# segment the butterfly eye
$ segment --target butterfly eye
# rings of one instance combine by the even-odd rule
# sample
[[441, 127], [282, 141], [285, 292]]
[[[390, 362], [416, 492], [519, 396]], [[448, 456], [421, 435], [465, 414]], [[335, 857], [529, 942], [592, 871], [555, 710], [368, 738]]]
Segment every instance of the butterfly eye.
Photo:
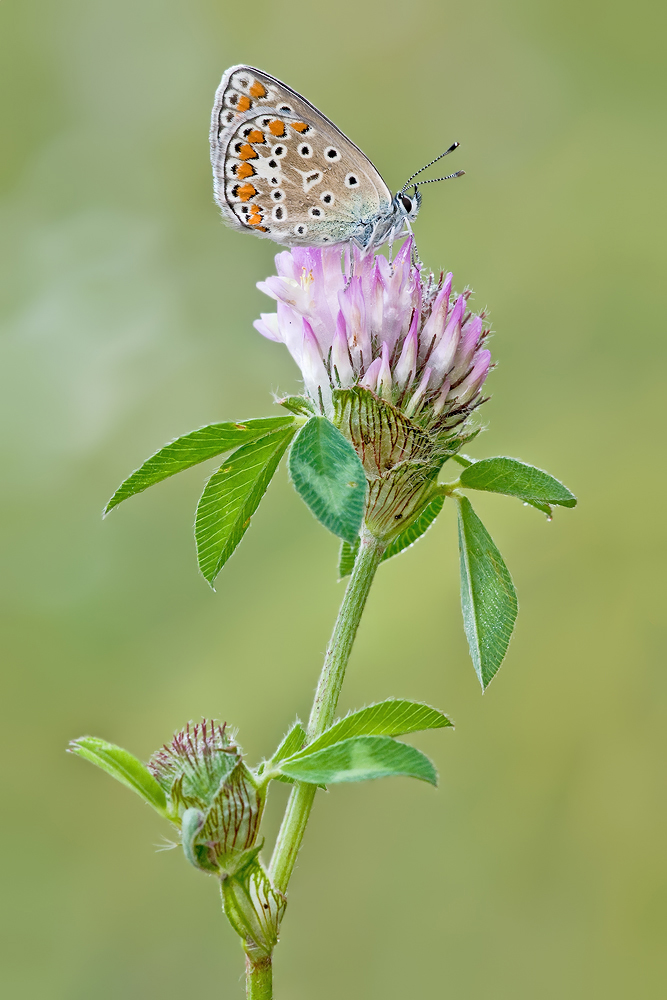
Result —
[[326, 158], [332, 162], [336, 162], [340, 161], [342, 157], [340, 153], [335, 147], [330, 146], [325, 149], [324, 154]]
[[401, 198], [402, 203], [405, 210], [408, 213], [412, 211], [412, 201], [407, 195], [402, 195]]
[[298, 149], [299, 155], [305, 158], [309, 158], [312, 157], [312, 147], [307, 144], [301, 144]]
[[358, 186], [359, 182], [358, 177], [353, 173], [348, 173], [345, 178], [345, 182], [346, 186], [350, 187], [350, 188]]
[[[272, 150], [272, 156], [280, 158], [286, 156], [287, 148], [283, 145], [275, 145]], [[271, 162], [269, 165], [272, 166]]]
[[335, 200], [334, 196], [331, 192], [327, 191], [321, 194], [320, 199], [324, 204], [329, 205], [333, 204]]

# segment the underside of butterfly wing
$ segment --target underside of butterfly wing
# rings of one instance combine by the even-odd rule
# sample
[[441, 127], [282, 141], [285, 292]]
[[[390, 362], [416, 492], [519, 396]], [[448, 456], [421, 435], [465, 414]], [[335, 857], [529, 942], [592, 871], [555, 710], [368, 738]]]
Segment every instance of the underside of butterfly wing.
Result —
[[391, 215], [391, 194], [372, 163], [343, 133], [303, 98], [263, 72], [245, 66], [228, 69], [218, 89], [212, 118], [211, 147], [216, 199], [228, 224], [287, 246], [319, 246], [353, 241], [367, 247], [376, 231]]

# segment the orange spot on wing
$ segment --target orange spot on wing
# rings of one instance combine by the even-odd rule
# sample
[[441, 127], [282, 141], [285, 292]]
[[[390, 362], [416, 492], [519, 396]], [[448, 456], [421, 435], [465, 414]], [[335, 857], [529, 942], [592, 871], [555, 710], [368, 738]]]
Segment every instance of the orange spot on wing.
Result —
[[269, 231], [267, 227], [261, 226], [256, 226], [257, 230], [263, 232], [267, 232]]
[[242, 202], [246, 202], [258, 194], [257, 189], [250, 183], [246, 183], [239, 186], [235, 189], [236, 196], [239, 197]]
[[248, 218], [248, 224], [252, 226], [259, 226], [263, 220], [263, 216], [260, 209], [258, 205], [250, 205], [251, 213]]
[[267, 96], [267, 90], [259, 81], [255, 80], [250, 88], [250, 93], [252, 97], [260, 99]]
[[252, 103], [249, 97], [244, 95], [240, 97], [237, 104], [237, 108], [239, 112], [246, 112], [252, 107]]
[[274, 120], [269, 123], [268, 128], [271, 133], [276, 137], [280, 137], [284, 136], [285, 132], [285, 123], [279, 120]]
[[237, 177], [242, 180], [255, 174], [255, 171], [251, 164], [245, 162], [236, 166], [234, 172]]
[[238, 153], [239, 158], [242, 160], [247, 160], [259, 157], [257, 153], [248, 143], [244, 143], [241, 147]]
[[246, 138], [249, 143], [260, 144], [265, 142], [265, 136], [260, 130], [254, 129]]
[[309, 129], [309, 127], [306, 123], [302, 122], [294, 122], [290, 123], [292, 128], [298, 132], [303, 133]]

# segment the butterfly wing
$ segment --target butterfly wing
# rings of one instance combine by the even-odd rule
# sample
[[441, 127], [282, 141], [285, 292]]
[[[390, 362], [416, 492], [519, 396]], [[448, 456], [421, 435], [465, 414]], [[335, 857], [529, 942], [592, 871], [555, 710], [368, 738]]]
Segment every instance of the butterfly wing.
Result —
[[301, 96], [265, 72], [246, 66], [236, 66], [227, 70], [217, 91], [211, 126], [211, 149], [216, 199], [228, 224], [288, 246], [321, 246], [355, 241], [365, 246], [378, 221], [390, 213], [391, 195], [383, 179], [368, 158], [337, 127]]

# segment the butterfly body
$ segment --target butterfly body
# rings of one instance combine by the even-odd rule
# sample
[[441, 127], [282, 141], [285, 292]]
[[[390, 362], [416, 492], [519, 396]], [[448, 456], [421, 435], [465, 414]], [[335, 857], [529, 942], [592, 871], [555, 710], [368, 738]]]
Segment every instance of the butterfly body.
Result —
[[418, 191], [411, 197], [402, 191], [393, 196], [371, 161], [335, 125], [300, 95], [264, 72], [248, 66], [235, 66], [227, 70], [216, 93], [210, 134], [215, 196], [225, 220], [233, 227], [288, 246], [321, 246], [352, 243], [367, 252], [397, 238], [416, 216], [422, 199]]

